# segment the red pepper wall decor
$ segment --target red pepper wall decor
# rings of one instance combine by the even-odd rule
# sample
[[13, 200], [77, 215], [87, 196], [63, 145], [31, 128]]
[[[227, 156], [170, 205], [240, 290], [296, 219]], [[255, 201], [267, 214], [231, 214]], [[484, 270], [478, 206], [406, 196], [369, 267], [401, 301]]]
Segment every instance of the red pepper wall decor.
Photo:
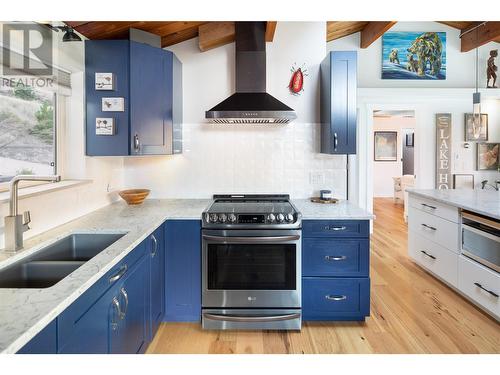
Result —
[[304, 64], [300, 67], [297, 68], [295, 62], [291, 69], [292, 76], [289, 83], [289, 89], [292, 94], [296, 95], [300, 95], [300, 93], [304, 90], [303, 85], [304, 87], [304, 77], [308, 75]]

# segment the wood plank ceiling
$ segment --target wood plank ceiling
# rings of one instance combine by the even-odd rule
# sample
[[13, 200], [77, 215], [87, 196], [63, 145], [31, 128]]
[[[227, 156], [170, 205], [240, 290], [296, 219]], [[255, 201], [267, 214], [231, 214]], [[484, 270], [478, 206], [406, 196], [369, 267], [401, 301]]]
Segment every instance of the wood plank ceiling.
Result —
[[[128, 28], [135, 28], [161, 36], [162, 47], [167, 47], [199, 36], [199, 44], [200, 50], [205, 51], [234, 41], [234, 22], [180, 21], [84, 21], [66, 21], [67, 24], [89, 39], [123, 39], [128, 37]], [[347, 36], [361, 31], [360, 47], [365, 49], [369, 46], [394, 25], [396, 21], [328, 21], [326, 26], [327, 42]], [[492, 41], [500, 42], [500, 22], [492, 21], [482, 25], [472, 32], [464, 35], [461, 48], [462, 52], [466, 52], [476, 47]], [[464, 32], [482, 23], [481, 22], [463, 21], [437, 21], [441, 23], [460, 30]], [[277, 22], [268, 20], [266, 32], [266, 41], [271, 42], [274, 36]]]

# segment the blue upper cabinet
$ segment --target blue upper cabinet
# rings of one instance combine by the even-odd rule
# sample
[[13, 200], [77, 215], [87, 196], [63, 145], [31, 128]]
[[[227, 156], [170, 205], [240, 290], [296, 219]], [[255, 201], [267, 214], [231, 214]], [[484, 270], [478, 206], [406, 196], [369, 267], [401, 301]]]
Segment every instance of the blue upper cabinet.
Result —
[[329, 154], [356, 154], [356, 105], [357, 73], [357, 53], [353, 51], [344, 52], [342, 51], [331, 51], [323, 61], [320, 68], [321, 82], [320, 94], [321, 96], [321, 107], [320, 111], [321, 119], [321, 152]]
[[[86, 153], [90, 156], [166, 155], [182, 153], [182, 65], [172, 52], [137, 42], [125, 40], [87, 40], [85, 44], [86, 82]], [[95, 85], [96, 73], [113, 73], [113, 87], [108, 90], [98, 90]], [[96, 134], [96, 122], [98, 118], [106, 119], [107, 123], [114, 122], [114, 134], [109, 135]], [[103, 111], [103, 98], [123, 98], [124, 108], [113, 111]]]

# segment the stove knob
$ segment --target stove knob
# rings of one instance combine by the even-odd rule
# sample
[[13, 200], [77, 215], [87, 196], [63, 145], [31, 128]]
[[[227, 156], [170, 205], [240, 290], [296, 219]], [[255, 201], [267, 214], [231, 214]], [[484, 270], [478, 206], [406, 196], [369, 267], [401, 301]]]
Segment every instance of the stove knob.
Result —
[[225, 223], [227, 219], [227, 215], [223, 213], [224, 214], [219, 214], [218, 219], [219, 217], [219, 221], [222, 223]]
[[280, 212], [277, 216], [277, 221], [280, 223], [284, 221], [284, 215], [281, 213]]
[[272, 213], [268, 215], [268, 220], [271, 224], [272, 223], [274, 222], [276, 218], [274, 214], [272, 214]]
[[210, 213], [209, 220], [212, 223], [216, 223], [218, 219], [218, 215], [213, 213], [211, 215]]
[[231, 223], [235, 223], [237, 218], [236, 219], [236, 215], [232, 213], [228, 215], [228, 221]]
[[293, 214], [289, 213], [285, 215], [287, 216], [285, 217], [287, 222], [293, 222], [294, 218]]

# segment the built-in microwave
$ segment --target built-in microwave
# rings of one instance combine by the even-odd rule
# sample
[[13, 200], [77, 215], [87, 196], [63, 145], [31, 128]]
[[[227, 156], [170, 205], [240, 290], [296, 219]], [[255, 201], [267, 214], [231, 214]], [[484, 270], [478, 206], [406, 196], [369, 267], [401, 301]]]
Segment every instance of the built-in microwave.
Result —
[[461, 253], [479, 263], [495, 271], [500, 273], [500, 221], [470, 212], [464, 211], [462, 214], [462, 240]]

